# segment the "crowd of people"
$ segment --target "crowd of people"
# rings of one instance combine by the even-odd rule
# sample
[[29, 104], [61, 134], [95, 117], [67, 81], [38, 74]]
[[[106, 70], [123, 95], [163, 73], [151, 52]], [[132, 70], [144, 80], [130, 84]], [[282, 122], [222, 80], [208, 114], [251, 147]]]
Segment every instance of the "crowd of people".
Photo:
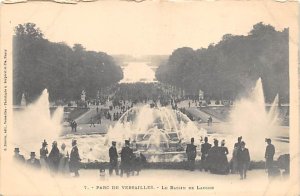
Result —
[[[246, 179], [247, 175], [247, 171], [250, 165], [250, 155], [249, 151], [246, 147], [246, 142], [242, 141], [242, 137], [238, 137], [238, 141], [234, 145], [232, 155], [232, 159], [228, 162], [227, 156], [229, 153], [228, 149], [225, 145], [225, 140], [221, 140], [221, 144], [219, 147], [219, 141], [215, 138], [213, 147], [208, 141], [208, 137], [204, 137], [204, 142], [201, 146], [201, 161], [200, 170], [209, 171], [212, 173], [218, 174], [239, 173], [240, 175], [240, 179]], [[266, 141], [268, 145], [267, 145], [265, 153], [266, 165], [266, 169], [269, 176], [273, 176], [276, 169], [274, 166], [274, 160], [275, 148], [273, 144], [271, 143], [271, 139], [267, 137]], [[197, 154], [196, 145], [194, 145], [194, 138], [191, 138], [191, 143], [187, 145], [186, 151], [188, 163], [188, 169], [192, 171], [195, 169], [195, 161]]]
[[[221, 140], [221, 144], [219, 147], [219, 141], [215, 138], [212, 146], [208, 141], [208, 137], [204, 137], [204, 142], [201, 146], [201, 159], [200, 170], [208, 171], [215, 174], [220, 174], [239, 173], [241, 179], [246, 179], [248, 170], [250, 165], [250, 155], [249, 151], [246, 147], [246, 143], [242, 141], [242, 137], [238, 137], [237, 141], [234, 145], [232, 155], [232, 159], [228, 162], [227, 155], [229, 154], [229, 150], [225, 145], [225, 140]], [[28, 165], [29, 167], [37, 169], [44, 169], [49, 171], [53, 174], [67, 174], [74, 173], [75, 178], [79, 176], [80, 162], [81, 160], [79, 154], [76, 140], [72, 140], [72, 149], [70, 155], [66, 150], [66, 146], [63, 142], [59, 150], [56, 140], [52, 143], [52, 147], [49, 154], [47, 141], [45, 139], [40, 150], [40, 159], [36, 159], [36, 152], [31, 152], [29, 160], [25, 160], [24, 156], [20, 154], [20, 148], [15, 148], [14, 158], [17, 162]], [[125, 144], [120, 153], [118, 151], [115, 140], [112, 142], [108, 152], [109, 158], [109, 175], [111, 176], [114, 170], [116, 175], [123, 177], [124, 173], [127, 177], [131, 176], [138, 175], [146, 162], [145, 156], [139, 152], [134, 153], [134, 151], [130, 146], [130, 141], [125, 139]], [[274, 167], [274, 160], [275, 148], [270, 139], [266, 138], [267, 147], [265, 151], [266, 169], [270, 177], [276, 173], [276, 167]], [[195, 168], [195, 162], [197, 155], [197, 147], [194, 143], [194, 138], [191, 138], [191, 143], [187, 145], [186, 149], [188, 169], [194, 172]], [[118, 161], [120, 155], [121, 162]]]
[[[75, 177], [79, 177], [79, 172], [81, 161], [79, 154], [76, 140], [72, 140], [72, 149], [70, 155], [66, 150], [66, 146], [63, 142], [60, 149], [57, 147], [57, 143], [55, 140], [52, 144], [52, 148], [49, 154], [48, 149], [48, 143], [44, 140], [41, 147], [40, 152], [40, 159], [36, 159], [36, 153], [31, 151], [29, 160], [25, 160], [24, 156], [20, 154], [20, 149], [15, 147], [14, 154], [14, 159], [16, 162], [24, 164], [32, 168], [37, 169], [43, 169], [51, 172], [52, 175], [59, 174], [67, 175], [73, 172]], [[109, 167], [109, 175], [112, 175], [114, 170], [116, 174], [122, 177], [125, 173], [127, 177], [131, 176], [138, 175], [146, 162], [146, 158], [142, 153], [138, 152], [134, 153], [132, 148], [130, 146], [130, 141], [125, 139], [125, 144], [120, 153], [121, 161], [120, 165], [118, 161], [119, 156], [117, 150], [115, 141], [113, 141], [108, 153], [110, 158]], [[103, 172], [106, 169], [100, 168], [100, 174], [102, 170]]]
[[20, 154], [20, 149], [15, 147], [14, 154], [14, 160], [20, 163], [25, 164], [30, 167], [36, 169], [41, 169], [45, 170], [50, 171], [52, 175], [59, 174], [67, 174], [74, 173], [74, 176], [77, 177], [79, 176], [80, 162], [81, 160], [79, 154], [76, 140], [72, 140], [72, 149], [70, 155], [66, 149], [66, 144], [62, 143], [60, 150], [56, 141], [53, 141], [52, 146], [50, 153], [49, 154], [48, 148], [48, 144], [45, 139], [42, 143], [42, 146], [40, 150], [40, 159], [36, 159], [36, 153], [31, 151], [29, 160], [25, 160], [24, 156]]

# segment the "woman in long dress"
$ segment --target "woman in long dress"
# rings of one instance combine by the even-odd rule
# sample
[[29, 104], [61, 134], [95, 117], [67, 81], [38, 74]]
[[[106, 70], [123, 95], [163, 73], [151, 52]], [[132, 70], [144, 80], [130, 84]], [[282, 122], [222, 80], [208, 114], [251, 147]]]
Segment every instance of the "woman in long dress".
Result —
[[49, 169], [47, 159], [48, 152], [47, 145], [48, 145], [45, 139], [44, 142], [42, 144], [42, 148], [40, 150], [40, 160], [41, 168], [44, 169]]
[[60, 154], [60, 158], [58, 170], [60, 174], [69, 174], [70, 170], [69, 169], [69, 155], [67, 150], [66, 149], [66, 145], [63, 143], [61, 146]]
[[225, 147], [225, 140], [222, 140], [221, 143], [220, 151], [221, 151], [220, 161], [222, 166], [221, 171], [221, 173], [226, 174], [230, 173], [229, 172], [229, 165], [228, 161], [227, 156], [229, 153], [228, 149], [229, 148]]

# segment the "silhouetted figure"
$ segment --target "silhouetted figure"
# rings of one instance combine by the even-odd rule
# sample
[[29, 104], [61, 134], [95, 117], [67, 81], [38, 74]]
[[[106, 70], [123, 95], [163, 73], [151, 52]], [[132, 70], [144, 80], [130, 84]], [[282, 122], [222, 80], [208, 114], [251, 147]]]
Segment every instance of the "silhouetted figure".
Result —
[[123, 172], [125, 172], [127, 176], [128, 178], [130, 173], [131, 167], [133, 156], [133, 150], [128, 146], [130, 145], [129, 140], [125, 140], [125, 147], [122, 148], [121, 155], [121, 177], [123, 176]]
[[221, 149], [218, 145], [218, 140], [215, 139], [214, 142], [214, 146], [209, 150], [207, 160], [209, 165], [209, 169], [211, 173], [221, 174], [222, 173], [223, 175], [223, 166], [221, 162], [220, 161], [222, 158]]
[[238, 142], [234, 144], [234, 147], [241, 148], [242, 136], [241, 136], [239, 137], [238, 138]]
[[242, 141], [241, 144], [241, 148], [238, 149], [237, 154], [237, 159], [240, 176], [240, 179], [246, 179], [247, 173], [248, 168], [250, 164], [250, 156], [249, 152], [247, 148], [245, 148], [245, 142]]
[[25, 163], [25, 160], [24, 156], [20, 154], [20, 152], [19, 148], [15, 148], [14, 151], [14, 157], [13, 157], [16, 162], [21, 163]]
[[267, 142], [267, 146], [265, 152], [266, 165], [265, 165], [269, 176], [272, 175], [273, 164], [273, 160], [275, 152], [275, 148], [273, 144], [272, 145], [271, 140], [270, 138], [266, 138], [265, 141]]
[[118, 160], [118, 156], [116, 146], [116, 142], [114, 141], [113, 140], [112, 145], [109, 150], [110, 164], [109, 171], [109, 175], [112, 175], [113, 171], [114, 169], [117, 176], [118, 174], [119, 176]]
[[71, 122], [71, 126], [72, 130], [70, 130], [76, 132], [77, 130], [77, 124], [75, 120], [72, 120]]
[[196, 146], [194, 144], [194, 138], [191, 138], [191, 144], [187, 144], [186, 152], [188, 161], [188, 166], [190, 171], [194, 171], [195, 167], [195, 159], [197, 154], [196, 150]]
[[40, 169], [40, 161], [34, 157], [36, 156], [35, 153], [36, 152], [31, 152], [30, 156], [30, 160], [29, 158], [26, 162], [27, 165], [31, 167], [36, 169]]
[[40, 150], [40, 160], [41, 168], [45, 168], [48, 169], [48, 152], [47, 145], [48, 145], [45, 139], [42, 144], [42, 148]]
[[220, 154], [221, 152], [220, 158], [220, 162], [222, 166], [222, 169], [221, 169], [224, 174], [228, 174], [229, 172], [229, 165], [228, 161], [227, 156], [229, 152], [227, 147], [225, 147], [225, 140], [223, 140], [221, 141]]
[[204, 139], [205, 143], [201, 145], [201, 170], [204, 169], [206, 171], [208, 171], [208, 166], [207, 159], [208, 153], [211, 148], [211, 144], [208, 143], [208, 139], [206, 136]]
[[93, 126], [95, 127], [94, 118], [92, 116], [90, 119], [90, 127]]
[[51, 170], [56, 173], [58, 171], [58, 167], [60, 158], [59, 150], [57, 146], [57, 142], [55, 140], [52, 144], [52, 148], [50, 153], [48, 157], [48, 163]]
[[138, 151], [134, 157], [133, 160], [133, 176], [135, 171], [137, 176], [138, 176], [143, 167], [146, 162], [146, 159], [144, 155]]
[[80, 163], [81, 160], [79, 154], [77, 146], [77, 140], [73, 140], [72, 143], [72, 149], [70, 155], [70, 164], [69, 162], [70, 172], [71, 172], [75, 174], [75, 177], [78, 177], [79, 175]]
[[289, 176], [290, 170], [290, 155], [288, 154], [282, 154], [284, 155], [280, 155], [278, 159], [277, 158], [277, 162], [279, 167], [280, 168], [284, 170], [282, 173], [282, 176], [285, 177]]
[[238, 139], [237, 143], [234, 144], [234, 150], [233, 148], [232, 158], [230, 162], [231, 162], [231, 173], [235, 173], [239, 171], [237, 157], [237, 153], [240, 148], [241, 148], [242, 136], [238, 137]]

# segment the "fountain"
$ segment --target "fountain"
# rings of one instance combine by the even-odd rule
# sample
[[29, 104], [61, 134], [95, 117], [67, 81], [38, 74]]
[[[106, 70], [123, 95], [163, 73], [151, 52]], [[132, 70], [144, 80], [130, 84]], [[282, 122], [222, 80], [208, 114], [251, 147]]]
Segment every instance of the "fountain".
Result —
[[[283, 128], [279, 126], [278, 119], [278, 113], [277, 109], [278, 103], [278, 94], [275, 98], [269, 110], [267, 108], [263, 91], [262, 83], [261, 79], [259, 79], [247, 98], [244, 98], [238, 101], [237, 101], [230, 114], [231, 129], [229, 133], [232, 137], [236, 138], [241, 135], [246, 144], [249, 149], [253, 159], [262, 160], [264, 156], [265, 145], [265, 138], [270, 138], [274, 139], [278, 134], [279, 129]], [[229, 144], [233, 146], [233, 143]]]
[[[97, 161], [104, 162], [109, 160], [108, 151], [111, 141], [117, 141], [117, 150], [121, 151], [125, 139], [130, 139], [134, 151], [139, 151], [143, 153], [149, 162], [159, 162], [163, 161], [167, 162], [184, 161], [186, 145], [193, 136], [199, 152], [202, 138], [207, 135], [206, 129], [198, 128], [186, 115], [177, 110], [174, 110], [168, 107], [150, 107], [150, 105], [140, 105], [132, 108], [123, 114], [119, 120], [114, 126], [109, 128], [106, 135], [78, 135], [70, 134], [59, 136], [62, 129], [61, 121], [63, 116], [63, 109], [59, 106], [51, 117], [50, 115], [48, 93], [45, 89], [39, 99], [34, 103], [29, 105], [21, 111], [14, 112], [14, 136], [9, 138], [14, 138], [12, 145], [20, 148], [22, 152], [28, 154], [32, 151], [38, 152], [42, 142], [45, 138], [49, 144], [55, 139], [60, 146], [63, 142], [67, 145], [66, 149], [70, 152], [72, 139], [77, 139], [80, 155], [83, 162]], [[229, 125], [227, 133], [219, 133], [209, 134], [209, 143], [214, 138], [221, 140], [225, 139], [228, 148], [230, 152], [229, 159], [231, 154], [233, 146], [238, 136], [242, 136], [250, 152], [252, 160], [263, 160], [265, 146], [264, 137], [272, 138], [275, 145], [277, 155], [288, 152], [288, 144], [281, 141], [276, 141], [277, 135], [284, 136], [288, 135], [288, 127], [279, 126], [277, 122], [278, 115], [277, 110], [278, 97], [276, 97], [272, 105], [268, 111], [266, 108], [261, 80], [258, 80], [255, 87], [247, 98], [237, 101], [231, 112], [230, 119], [230, 123], [220, 123], [221, 127]], [[200, 159], [200, 151], [197, 158]]]
[[50, 104], [48, 98], [48, 92], [46, 88], [36, 102], [28, 105], [24, 108], [22, 110], [14, 111], [13, 135], [11, 138], [12, 145], [20, 147], [22, 153], [28, 154], [32, 151], [38, 152], [41, 146], [41, 142], [45, 139], [49, 142], [57, 139], [62, 131], [61, 121], [63, 118], [63, 108], [59, 107], [54, 111], [52, 117], [50, 110]]
[[203, 129], [198, 129], [194, 123], [184, 114], [179, 111], [164, 107], [156, 107], [152, 108], [148, 105], [144, 105], [142, 106], [133, 108], [124, 113], [117, 123], [113, 128], [110, 128], [107, 134], [107, 143], [110, 141], [116, 141], [120, 148], [123, 144], [125, 139], [128, 139], [134, 143], [134, 150], [142, 152], [147, 158], [147, 159], [161, 161], [170, 161], [174, 156], [179, 154], [184, 155], [185, 153], [186, 144], [189, 143], [191, 138], [195, 137], [195, 145], [201, 146], [202, 137], [206, 135], [206, 131]]

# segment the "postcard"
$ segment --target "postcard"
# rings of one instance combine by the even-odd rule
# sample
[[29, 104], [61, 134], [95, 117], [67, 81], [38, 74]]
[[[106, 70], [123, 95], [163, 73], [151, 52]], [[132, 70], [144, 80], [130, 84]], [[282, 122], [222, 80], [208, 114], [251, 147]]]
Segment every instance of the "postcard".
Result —
[[67, 0], [63, 1], [23, 1], [3, 0], [1, 7], [1, 87], [0, 106], [1, 114], [0, 195], [203, 195], [299, 195], [300, 164], [298, 59], [299, 55], [299, 3], [290, 1], [86, 1]]

